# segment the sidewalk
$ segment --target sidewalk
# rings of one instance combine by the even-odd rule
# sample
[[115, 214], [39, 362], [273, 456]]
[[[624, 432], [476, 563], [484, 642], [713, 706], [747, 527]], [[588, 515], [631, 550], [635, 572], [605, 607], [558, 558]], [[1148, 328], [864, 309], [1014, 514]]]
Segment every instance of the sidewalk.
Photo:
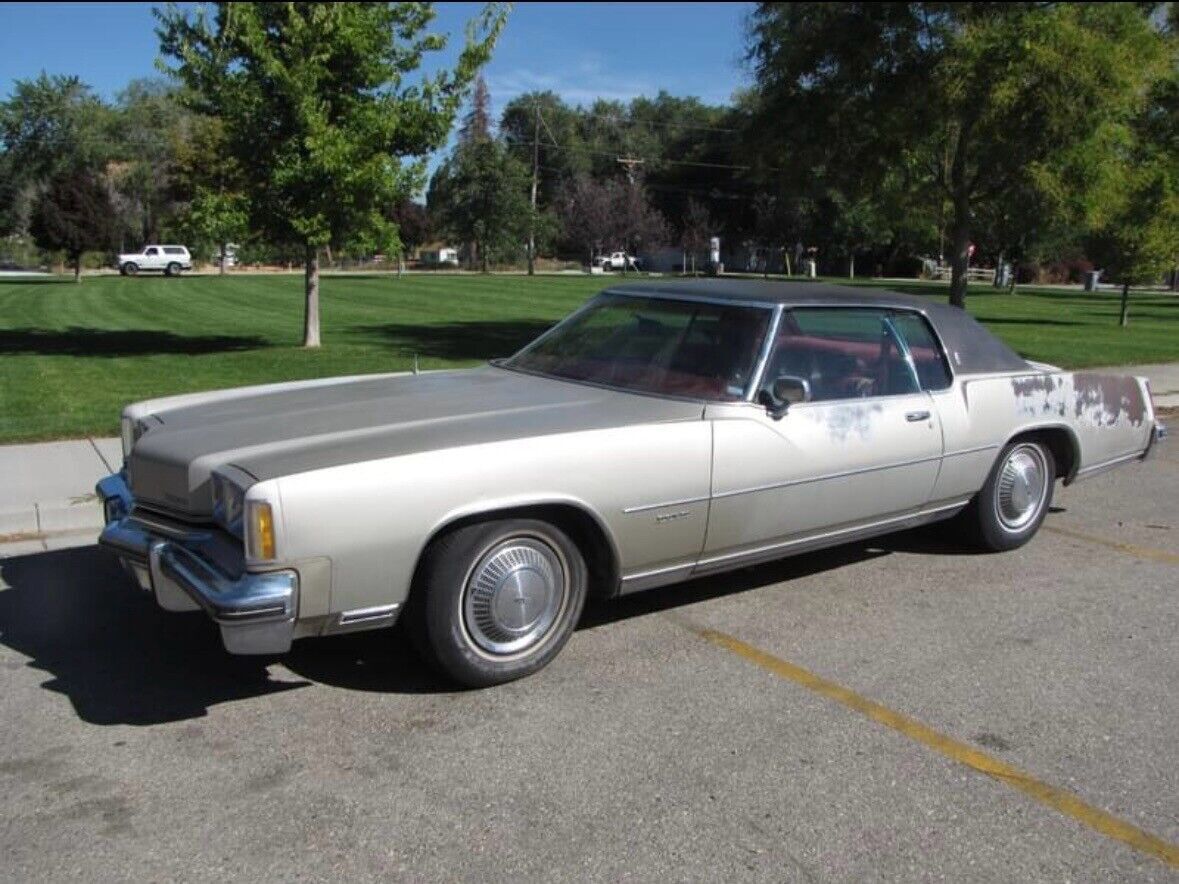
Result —
[[[5, 492], [0, 501], [0, 558], [92, 543], [102, 526], [102, 512], [93, 489], [97, 481], [121, 466], [121, 444], [118, 438], [98, 438], [33, 444], [0, 446], [0, 486]], [[1120, 367], [1110, 370], [1150, 378], [1156, 407], [1179, 408], [1179, 363]]]
[[5, 489], [0, 504], [0, 557], [91, 543], [102, 526], [102, 512], [93, 488], [98, 480], [119, 468], [122, 459], [120, 439], [116, 438], [99, 438], [44, 443], [0, 446], [0, 488]]

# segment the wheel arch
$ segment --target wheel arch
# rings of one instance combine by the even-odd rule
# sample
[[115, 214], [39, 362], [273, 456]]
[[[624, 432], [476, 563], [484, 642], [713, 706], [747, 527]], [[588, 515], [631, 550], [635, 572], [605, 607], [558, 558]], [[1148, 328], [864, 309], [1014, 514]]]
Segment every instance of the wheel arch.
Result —
[[1081, 452], [1079, 440], [1073, 428], [1060, 424], [1050, 424], [1038, 426], [1025, 427], [1010, 436], [1000, 448], [1000, 453], [1009, 445], [1017, 441], [1036, 440], [1042, 442], [1049, 450], [1053, 457], [1056, 478], [1061, 479], [1067, 487], [1075, 478], [1081, 463]]
[[582, 553], [589, 573], [589, 594], [594, 597], [610, 597], [617, 594], [621, 576], [621, 566], [617, 545], [611, 533], [599, 516], [583, 503], [564, 499], [554, 499], [492, 505], [477, 510], [454, 513], [441, 520], [421, 546], [416, 557], [409, 590], [411, 597], [420, 581], [420, 575], [428, 550], [438, 539], [457, 528], [477, 523], [518, 518], [528, 518], [548, 522], [566, 533]]

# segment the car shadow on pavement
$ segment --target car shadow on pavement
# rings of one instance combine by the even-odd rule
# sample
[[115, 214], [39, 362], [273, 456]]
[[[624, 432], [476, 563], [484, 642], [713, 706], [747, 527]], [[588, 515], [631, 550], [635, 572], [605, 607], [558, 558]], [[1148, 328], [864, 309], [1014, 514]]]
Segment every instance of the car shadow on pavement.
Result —
[[[161, 611], [150, 595], [136, 588], [108, 551], [92, 546], [0, 559], [0, 578], [8, 588], [0, 589], [0, 643], [29, 658], [28, 666], [50, 674], [41, 687], [67, 696], [81, 720], [98, 725], [151, 725], [206, 716], [214, 705], [322, 684], [348, 690], [410, 694], [455, 692], [463, 690], [434, 673], [412, 649], [402, 627], [295, 642], [289, 654], [272, 657], [233, 656], [224, 651], [216, 627], [202, 613], [178, 614]], [[630, 618], [720, 598], [844, 567], [899, 551], [954, 555], [959, 549], [936, 533], [923, 530], [837, 547], [613, 599], [591, 599], [577, 629], [592, 629]], [[276, 662], [302, 680], [283, 680]]]
[[[107, 550], [91, 546], [0, 559], [0, 577], [8, 588], [0, 589], [0, 643], [29, 658], [28, 666], [50, 674], [41, 687], [67, 696], [81, 720], [98, 725], [150, 725], [205, 716], [213, 705], [306, 687], [316, 681], [352, 689], [407, 693], [436, 692], [454, 689], [432, 674], [403, 642], [392, 640], [388, 631], [296, 642], [291, 653], [278, 657], [248, 657], [226, 654], [215, 626], [202, 613], [176, 614], [160, 610], [150, 595], [137, 589]], [[281, 680], [281, 670], [271, 670], [277, 660], [303, 680]]]

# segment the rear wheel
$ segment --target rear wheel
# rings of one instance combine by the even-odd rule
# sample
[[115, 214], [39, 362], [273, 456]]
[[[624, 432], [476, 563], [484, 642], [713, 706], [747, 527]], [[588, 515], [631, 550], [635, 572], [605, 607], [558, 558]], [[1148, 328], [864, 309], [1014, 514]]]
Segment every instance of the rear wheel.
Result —
[[567, 535], [549, 523], [528, 519], [512, 519], [472, 524], [455, 529], [434, 542], [428, 550], [407, 610], [412, 639], [420, 652], [442, 672], [463, 685], [479, 687], [506, 682], [538, 671], [554, 658], [571, 635], [584, 605], [587, 587], [587, 570], [581, 553]]
[[1022, 440], [1007, 445], [996, 462], [984, 486], [963, 515], [973, 540], [985, 549], [996, 551], [1010, 550], [1022, 546], [1034, 536], [1042, 523], [1051, 504], [1055, 478], [1055, 464], [1052, 453], [1040, 441]]
[[138, 273], [138, 265], [133, 262], [125, 262], [121, 268], [121, 272], [123, 275], [134, 276]]
[[181, 269], [178, 263], [173, 262], [168, 264], [165, 270], [165, 274], [170, 277], [179, 275]]

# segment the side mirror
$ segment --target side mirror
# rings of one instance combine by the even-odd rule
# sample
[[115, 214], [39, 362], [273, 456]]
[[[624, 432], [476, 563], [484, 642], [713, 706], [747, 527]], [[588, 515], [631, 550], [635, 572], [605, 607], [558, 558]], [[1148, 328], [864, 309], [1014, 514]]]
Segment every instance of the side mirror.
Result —
[[781, 419], [787, 412], [790, 406], [796, 403], [810, 401], [812, 397], [809, 381], [803, 378], [795, 376], [782, 376], [773, 383], [770, 390], [764, 389], [760, 391], [758, 398], [759, 403], [766, 407], [768, 413], [775, 421]]

